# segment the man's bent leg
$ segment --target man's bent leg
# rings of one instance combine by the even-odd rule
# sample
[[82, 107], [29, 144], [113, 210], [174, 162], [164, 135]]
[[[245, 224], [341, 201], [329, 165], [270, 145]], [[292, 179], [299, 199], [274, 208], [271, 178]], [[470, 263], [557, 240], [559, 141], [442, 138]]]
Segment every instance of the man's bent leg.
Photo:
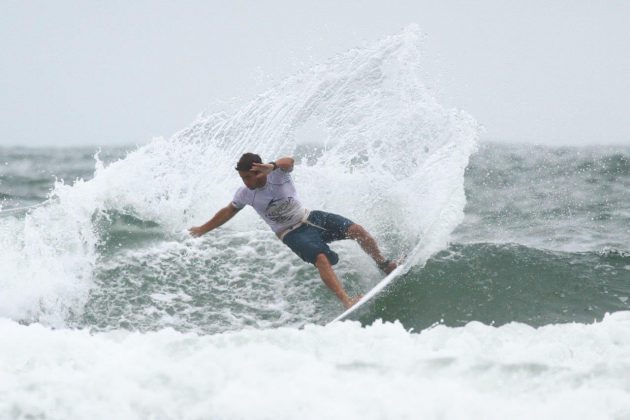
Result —
[[[347, 234], [348, 238], [356, 240], [364, 251], [380, 266], [387, 260], [382, 254], [374, 238], [360, 225], [355, 223], [348, 227]], [[387, 267], [383, 271], [388, 274], [397, 267], [396, 261], [391, 261]]]
[[345, 308], [349, 308], [360, 299], [360, 297], [352, 298], [349, 297], [337, 277], [327, 257], [324, 253], [319, 253], [316, 258], [315, 265], [318, 269], [322, 280], [335, 294], [341, 301]]

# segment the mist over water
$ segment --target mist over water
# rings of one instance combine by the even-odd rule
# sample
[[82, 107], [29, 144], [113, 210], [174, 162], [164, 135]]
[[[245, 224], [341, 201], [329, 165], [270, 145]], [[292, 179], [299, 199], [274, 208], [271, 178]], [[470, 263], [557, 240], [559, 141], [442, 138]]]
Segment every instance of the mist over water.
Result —
[[[347, 52], [293, 76], [239, 108], [204, 115], [169, 140], [159, 139], [136, 149], [0, 149], [0, 330], [7, 343], [0, 351], [0, 418], [123, 418], [339, 418], [532, 418], [622, 418], [630, 414], [630, 334], [628, 314], [630, 307], [630, 150], [626, 148], [553, 148], [477, 143], [478, 125], [467, 112], [441, 107], [421, 79], [423, 60], [419, 29], [411, 26], [399, 34]], [[404, 255], [412, 261], [410, 270], [350, 321], [323, 326], [342, 311], [340, 303], [320, 280], [316, 270], [291, 253], [249, 207], [221, 228], [195, 240], [186, 229], [204, 222], [230, 201], [240, 181], [233, 167], [241, 153], [258, 151], [266, 162], [287, 154], [296, 157], [295, 184], [306, 207], [339, 213], [367, 227], [390, 258]], [[336, 269], [349, 294], [365, 293], [383, 277], [370, 259], [351, 240], [332, 244], [341, 257]]]

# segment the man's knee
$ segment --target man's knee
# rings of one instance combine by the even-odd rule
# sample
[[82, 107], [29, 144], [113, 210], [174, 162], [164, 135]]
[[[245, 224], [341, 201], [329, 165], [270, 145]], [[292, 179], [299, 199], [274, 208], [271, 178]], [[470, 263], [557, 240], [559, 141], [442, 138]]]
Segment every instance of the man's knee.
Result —
[[338, 263], [339, 259], [338, 255], [331, 251], [328, 254], [324, 253], [320, 253], [316, 256], [314, 264], [317, 268], [323, 267], [332, 266]]
[[362, 238], [369, 234], [367, 232], [361, 225], [355, 223], [349, 226], [346, 232], [347, 237], [351, 239], [357, 239]]
[[317, 267], [331, 265], [331, 264], [328, 258], [325, 253], [321, 253], [317, 255], [315, 260], [315, 264]]

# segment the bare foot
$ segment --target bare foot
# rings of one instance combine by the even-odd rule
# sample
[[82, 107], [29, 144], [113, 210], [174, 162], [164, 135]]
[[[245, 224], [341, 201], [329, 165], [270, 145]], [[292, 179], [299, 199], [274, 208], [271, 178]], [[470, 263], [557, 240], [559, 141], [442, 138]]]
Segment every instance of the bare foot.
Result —
[[387, 266], [383, 268], [381, 270], [387, 274], [389, 274], [393, 271], [398, 267], [398, 262], [394, 260], [390, 260]]
[[359, 295], [349, 299], [349, 301], [345, 302], [344, 305], [346, 309], [348, 309], [356, 304], [363, 296], [364, 295]]

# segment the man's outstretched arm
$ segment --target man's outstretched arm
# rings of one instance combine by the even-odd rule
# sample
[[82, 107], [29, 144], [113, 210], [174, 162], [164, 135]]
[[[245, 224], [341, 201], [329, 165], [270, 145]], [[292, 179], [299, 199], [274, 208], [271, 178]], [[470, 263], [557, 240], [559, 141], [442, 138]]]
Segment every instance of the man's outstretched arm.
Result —
[[197, 237], [201, 236], [210, 231], [222, 225], [231, 219], [236, 214], [241, 210], [234, 207], [231, 202], [230, 204], [218, 211], [209, 221], [204, 224], [200, 226], [190, 228], [189, 231], [192, 236]]

